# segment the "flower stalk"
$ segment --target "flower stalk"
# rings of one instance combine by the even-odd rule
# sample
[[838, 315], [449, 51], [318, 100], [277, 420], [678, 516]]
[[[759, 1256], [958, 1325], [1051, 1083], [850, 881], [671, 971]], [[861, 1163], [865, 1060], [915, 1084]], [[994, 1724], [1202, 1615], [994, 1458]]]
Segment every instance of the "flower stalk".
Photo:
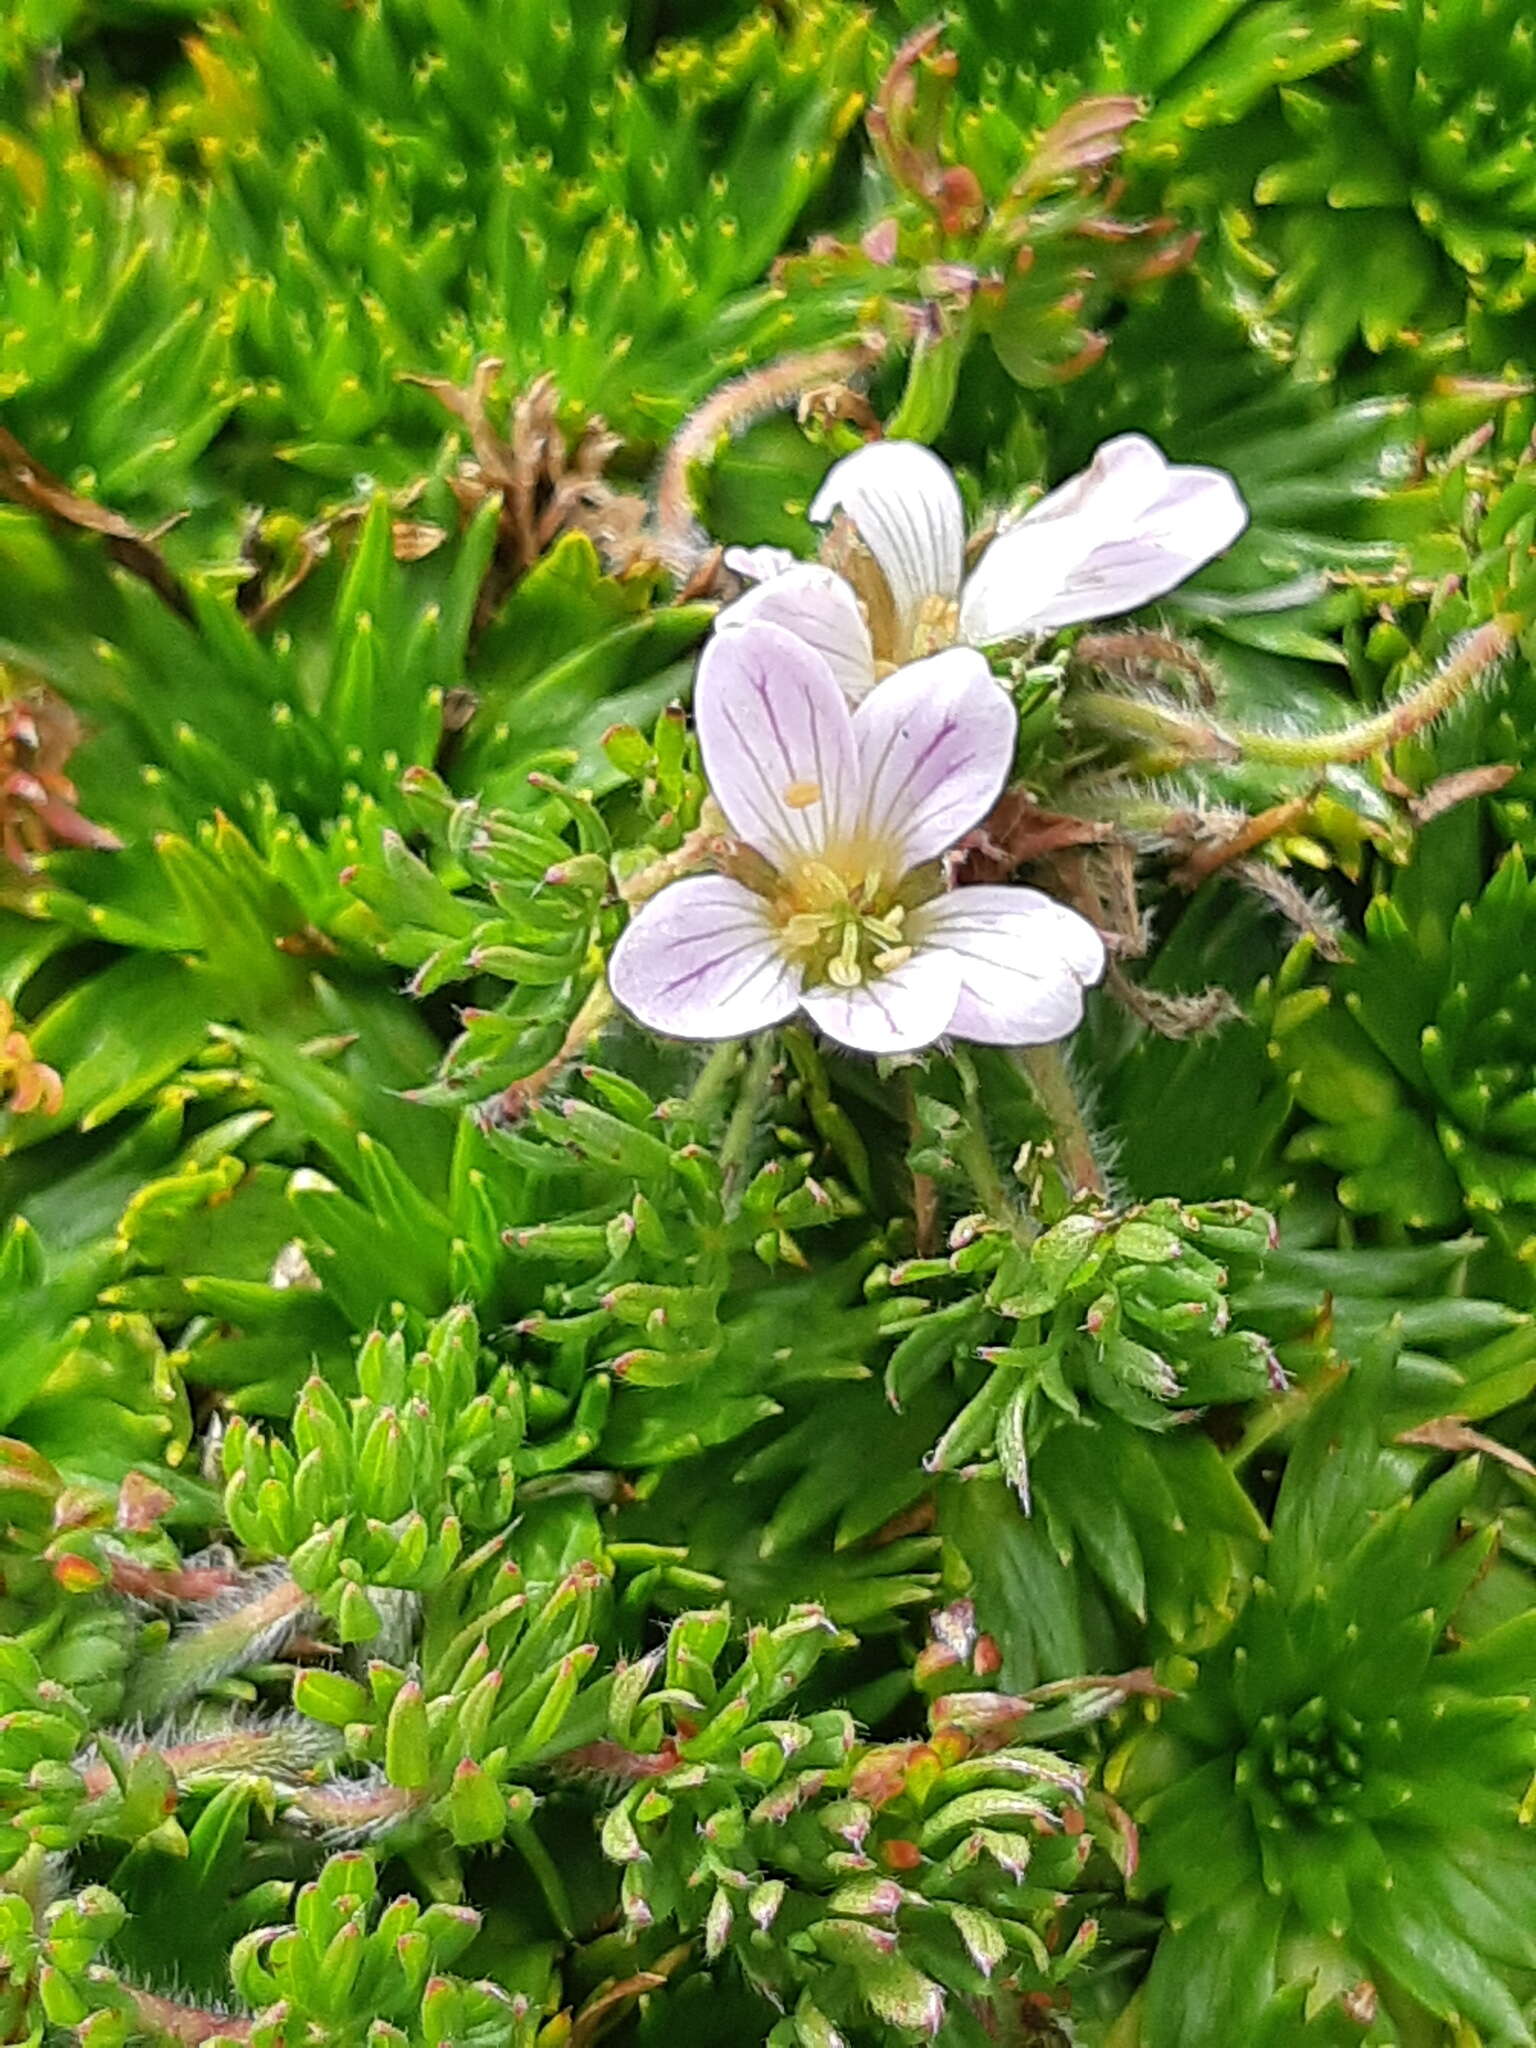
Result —
[[1059, 1044], [1022, 1048], [1012, 1056], [1027, 1077], [1052, 1128], [1057, 1160], [1069, 1195], [1107, 1199], [1109, 1191], [1107, 1179], [1097, 1159], [1093, 1139], [1064, 1049]]

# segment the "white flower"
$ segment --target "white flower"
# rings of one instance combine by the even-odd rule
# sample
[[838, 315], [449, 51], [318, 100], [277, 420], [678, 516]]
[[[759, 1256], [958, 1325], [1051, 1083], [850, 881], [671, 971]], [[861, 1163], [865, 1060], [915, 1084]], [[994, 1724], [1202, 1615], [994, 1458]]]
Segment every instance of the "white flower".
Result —
[[1104, 971], [1104, 944], [1087, 920], [1047, 896], [1023, 887], [977, 886], [945, 891], [941, 856], [992, 808], [1011, 769], [1017, 714], [979, 654], [957, 648], [911, 664], [851, 713], [829, 664], [805, 640], [777, 625], [761, 622], [712, 637], [700, 661], [694, 715], [710, 787], [739, 844], [727, 872], [686, 878], [664, 887], [633, 919], [611, 956], [610, 983], [615, 998], [649, 1029], [684, 1039], [722, 1040], [768, 1028], [803, 1010], [828, 1036], [865, 1053], [892, 1054], [918, 1050], [947, 1033], [1001, 1046], [1046, 1043], [1067, 1035], [1081, 1019], [1084, 989]]
[[968, 578], [964, 574], [965, 531], [961, 495], [947, 466], [924, 445], [898, 440], [874, 442], [833, 464], [810, 508], [813, 521], [824, 522], [843, 512], [878, 575], [867, 578], [856, 560], [849, 565], [860, 590], [830, 566], [795, 562], [780, 549], [731, 549], [726, 563], [757, 584], [718, 618], [723, 631], [766, 620], [784, 625], [820, 649], [854, 704], [891, 668], [953, 643], [982, 647], [1125, 613], [1169, 592], [1234, 542], [1247, 523], [1247, 511], [1231, 477], [1215, 469], [1169, 465], [1151, 440], [1129, 433], [1102, 444], [1089, 467], [1048, 494], [995, 537]]

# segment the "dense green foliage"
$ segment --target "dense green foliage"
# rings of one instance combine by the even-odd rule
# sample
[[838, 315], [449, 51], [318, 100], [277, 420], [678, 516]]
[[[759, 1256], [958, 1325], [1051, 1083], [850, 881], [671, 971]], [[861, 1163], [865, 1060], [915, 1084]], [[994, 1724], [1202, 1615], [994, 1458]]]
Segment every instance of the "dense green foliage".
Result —
[[[1536, 19], [1510, 0], [963, 0], [941, 36], [914, 0], [11, 0], [0, 23], [0, 2025], [7, 2042], [687, 2048], [1528, 2048], [1536, 2039], [1536, 1330], [1535, 411]], [[798, 1024], [717, 1048], [658, 1042], [610, 1011], [603, 968], [631, 910], [709, 826], [688, 695], [734, 542], [814, 549], [806, 508], [828, 463], [880, 428], [941, 449], [981, 523], [1133, 429], [1237, 477], [1253, 522], [1233, 551], [1137, 620], [1057, 634], [1003, 666], [1020, 713], [1015, 789], [974, 858], [1075, 902], [1117, 937], [1113, 970], [1066, 1051], [857, 1059]]]

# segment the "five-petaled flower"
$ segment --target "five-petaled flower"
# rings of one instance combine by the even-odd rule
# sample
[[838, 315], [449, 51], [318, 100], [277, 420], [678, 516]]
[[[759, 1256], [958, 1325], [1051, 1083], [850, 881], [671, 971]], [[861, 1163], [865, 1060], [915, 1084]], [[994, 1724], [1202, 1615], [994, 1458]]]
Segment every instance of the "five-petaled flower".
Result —
[[942, 460], [921, 444], [898, 440], [874, 442], [833, 464], [810, 509], [813, 521], [845, 520], [829, 545], [835, 564], [800, 562], [783, 549], [729, 549], [726, 562], [756, 585], [719, 616], [726, 632], [763, 620], [783, 625], [820, 650], [852, 703], [858, 704], [880, 678], [906, 663], [957, 643], [981, 648], [1131, 611], [1171, 591], [1235, 541], [1247, 522], [1247, 510], [1230, 476], [1211, 468], [1169, 465], [1151, 440], [1129, 433], [1102, 444], [1089, 468], [1063, 483], [997, 534], [966, 577], [964, 511], [955, 480]]
[[658, 1032], [685, 1039], [724, 1040], [777, 1025], [801, 1010], [829, 1037], [868, 1054], [910, 1053], [948, 1035], [1012, 1047], [1058, 1040], [1081, 1019], [1084, 990], [1103, 973], [1105, 950], [1095, 928], [1071, 909], [1028, 887], [946, 887], [942, 856], [992, 808], [1011, 770], [1017, 714], [980, 654], [957, 647], [908, 665], [851, 713], [830, 665], [814, 647], [782, 626], [760, 622], [713, 636], [701, 659], [693, 703], [706, 774], [731, 831], [718, 872], [674, 881], [641, 908], [618, 942], [610, 964], [611, 992], [639, 1021]]

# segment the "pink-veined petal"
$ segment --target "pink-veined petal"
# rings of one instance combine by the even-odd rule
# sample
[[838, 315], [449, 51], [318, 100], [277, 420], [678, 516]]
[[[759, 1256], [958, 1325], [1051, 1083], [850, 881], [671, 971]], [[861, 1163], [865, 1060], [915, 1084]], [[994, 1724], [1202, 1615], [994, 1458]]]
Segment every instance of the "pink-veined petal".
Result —
[[1164, 490], [1170, 467], [1158, 446], [1144, 435], [1129, 433], [1113, 437], [1099, 445], [1089, 465], [1044, 495], [1024, 514], [1024, 522], [1037, 526], [1090, 514], [1109, 532], [1125, 532], [1158, 500]]
[[938, 857], [991, 811], [1011, 772], [1017, 727], [1015, 708], [982, 656], [969, 648], [953, 648], [905, 667], [889, 677], [864, 701], [854, 719], [861, 787], [860, 829], [883, 859], [889, 853], [903, 871]]
[[899, 440], [873, 442], [833, 464], [810, 507], [810, 518], [818, 524], [830, 520], [838, 509], [845, 513], [886, 578], [903, 625], [910, 627], [927, 598], [952, 599], [959, 595], [964, 557], [964, 510], [955, 480], [944, 462], [921, 444]]
[[966, 584], [961, 600], [960, 629], [964, 639], [979, 646], [1116, 615], [1167, 594], [1234, 542], [1247, 524], [1247, 510], [1232, 478], [1211, 468], [1169, 465], [1146, 437], [1126, 434], [1103, 444], [1088, 469], [1060, 486], [994, 539]]
[[1081, 1022], [1085, 989], [1102, 978], [1106, 957], [1103, 941], [1092, 925], [1075, 911], [1034, 889], [978, 884], [957, 889], [912, 913], [908, 931], [918, 947], [949, 951], [957, 961], [963, 988], [950, 1028], [956, 1036], [982, 1043], [1013, 1046], [1048, 1043], [1067, 1036]]
[[829, 665], [816, 649], [783, 627], [758, 620], [710, 638], [700, 661], [694, 695], [695, 719], [709, 785], [734, 834], [781, 869], [818, 854], [827, 841], [846, 833], [856, 813], [858, 782], [851, 716]]
[[771, 545], [733, 546], [724, 549], [723, 562], [726, 568], [750, 583], [764, 582], [802, 565], [790, 549]]
[[917, 950], [902, 966], [847, 990], [826, 984], [803, 992], [801, 1006], [823, 1032], [843, 1045], [869, 1054], [886, 1055], [917, 1051], [934, 1043], [949, 1030], [961, 989], [959, 964], [951, 953], [935, 947], [932, 951]]
[[716, 632], [735, 630], [755, 621], [776, 624], [792, 632], [823, 655], [850, 704], [860, 702], [876, 682], [873, 649], [867, 625], [850, 584], [833, 570], [818, 564], [797, 563], [759, 583], [721, 611], [716, 622]]
[[671, 882], [637, 912], [615, 946], [609, 965], [609, 985], [616, 1000], [647, 1028], [664, 1035], [693, 1040], [725, 1040], [763, 1029], [788, 1019], [800, 1002], [800, 973], [782, 954], [764, 901], [725, 875], [700, 875]]

